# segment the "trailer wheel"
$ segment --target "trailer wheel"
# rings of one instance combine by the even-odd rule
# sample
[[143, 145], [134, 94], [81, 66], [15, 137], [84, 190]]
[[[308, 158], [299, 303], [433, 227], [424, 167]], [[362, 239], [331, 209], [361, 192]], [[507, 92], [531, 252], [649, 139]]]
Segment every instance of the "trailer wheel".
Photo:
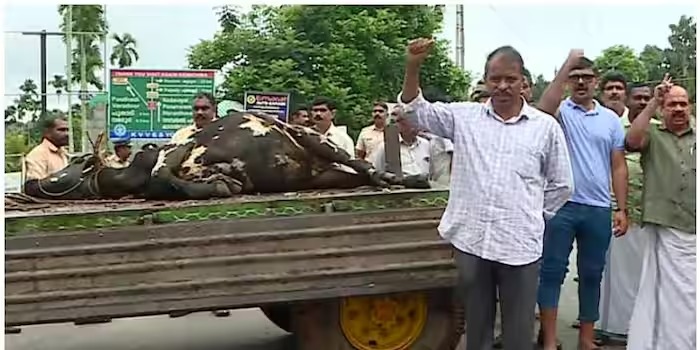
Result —
[[461, 305], [453, 299], [451, 290], [439, 290], [435, 291], [414, 292], [369, 296], [348, 297], [329, 301], [300, 304], [296, 306], [293, 314], [293, 324], [300, 350], [433, 350], [451, 350], [456, 347], [464, 331], [464, 314]]
[[291, 306], [284, 304], [274, 304], [260, 307], [261, 310], [268, 319], [276, 325], [276, 326], [289, 333], [293, 333], [291, 322]]

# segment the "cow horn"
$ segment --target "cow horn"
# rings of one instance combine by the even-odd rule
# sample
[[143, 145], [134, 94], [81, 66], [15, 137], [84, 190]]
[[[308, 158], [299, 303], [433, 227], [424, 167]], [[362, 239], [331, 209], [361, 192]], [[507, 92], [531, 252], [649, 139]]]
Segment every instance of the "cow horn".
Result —
[[98, 136], [94, 142], [90, 139], [89, 132], [86, 132], [90, 141], [92, 145], [93, 151], [93, 155], [97, 160], [98, 168], [105, 166], [106, 162], [104, 156], [105, 151], [103, 146], [106, 146], [106, 142], [104, 130], [98, 134]]
[[90, 143], [92, 147], [94, 153], [95, 145], [95, 144], [92, 139], [89, 132], [88, 131], [84, 132], [86, 133], [87, 138]]

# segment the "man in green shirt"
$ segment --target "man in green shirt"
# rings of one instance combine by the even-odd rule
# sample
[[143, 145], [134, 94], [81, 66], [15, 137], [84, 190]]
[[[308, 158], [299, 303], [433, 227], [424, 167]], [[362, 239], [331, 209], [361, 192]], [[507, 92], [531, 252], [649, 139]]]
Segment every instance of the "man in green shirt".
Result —
[[[695, 298], [696, 292], [696, 249], [695, 220], [696, 162], [695, 158], [696, 138], [694, 127], [690, 124], [690, 106], [687, 91], [679, 86], [674, 86], [668, 77], [654, 90], [654, 98], [633, 122], [626, 137], [626, 149], [641, 152], [641, 164], [644, 176], [641, 202], [642, 208], [641, 218], [646, 234], [651, 235], [643, 257], [641, 280], [631, 320], [628, 341], [628, 349], [642, 350], [651, 349], [677, 350], [694, 349], [696, 342]], [[662, 110], [663, 124], [654, 126], [650, 122], [658, 107]]]

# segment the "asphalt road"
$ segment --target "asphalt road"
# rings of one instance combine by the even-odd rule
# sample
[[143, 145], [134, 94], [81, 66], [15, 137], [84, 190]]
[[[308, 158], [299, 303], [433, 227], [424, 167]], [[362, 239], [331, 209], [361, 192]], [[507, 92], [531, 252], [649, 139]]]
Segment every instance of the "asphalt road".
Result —
[[[6, 350], [200, 350], [282, 350], [293, 349], [291, 336], [271, 323], [258, 309], [242, 309], [231, 312], [231, 316], [220, 318], [210, 313], [196, 313], [174, 319], [164, 316], [114, 320], [110, 323], [78, 326], [67, 324], [47, 325], [24, 327], [20, 334], [8, 334], [5, 338]], [[576, 292], [576, 284], [571, 280], [575, 274], [575, 266], [571, 266], [561, 298], [559, 335], [565, 349], [576, 349], [577, 331], [569, 326], [576, 318], [578, 306]], [[465, 349], [462, 344], [459, 349]], [[574, 262], [575, 255], [571, 254]]]

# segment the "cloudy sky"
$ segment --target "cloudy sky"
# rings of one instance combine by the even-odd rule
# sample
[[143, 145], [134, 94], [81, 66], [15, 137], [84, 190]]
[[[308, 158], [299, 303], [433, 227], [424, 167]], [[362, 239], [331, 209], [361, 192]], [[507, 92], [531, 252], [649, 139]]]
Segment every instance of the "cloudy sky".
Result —
[[[561, 64], [571, 48], [582, 48], [589, 55], [594, 57], [607, 47], [617, 44], [625, 44], [639, 51], [647, 44], [667, 47], [668, 25], [677, 22], [681, 15], [694, 15], [697, 11], [690, 5], [663, 5], [571, 6], [537, 5], [465, 5], [465, 68], [481, 75], [486, 55], [496, 47], [509, 44], [521, 51], [528, 67], [535, 74], [543, 74], [548, 78], [552, 77], [554, 69]], [[188, 48], [203, 39], [211, 38], [219, 27], [213, 6], [207, 5], [176, 5], [162, 6], [108, 5], [107, 14], [111, 32], [130, 33], [137, 39], [140, 59], [133, 67], [171, 69], [186, 68], [186, 55]], [[12, 31], [58, 31], [60, 18], [57, 12], [57, 5], [32, 4], [24, 5], [14, 2], [3, 9], [5, 49], [5, 100], [9, 103], [17, 97], [18, 87], [25, 79], [31, 78], [39, 83], [39, 38], [23, 36]], [[55, 74], [65, 74], [65, 47], [59, 37], [48, 37], [48, 70], [49, 80]], [[453, 40], [455, 36], [456, 8], [452, 5], [447, 7], [441, 38]], [[57, 97], [49, 96], [50, 107], [59, 105]], [[61, 97], [60, 105], [65, 105], [65, 97]]]

